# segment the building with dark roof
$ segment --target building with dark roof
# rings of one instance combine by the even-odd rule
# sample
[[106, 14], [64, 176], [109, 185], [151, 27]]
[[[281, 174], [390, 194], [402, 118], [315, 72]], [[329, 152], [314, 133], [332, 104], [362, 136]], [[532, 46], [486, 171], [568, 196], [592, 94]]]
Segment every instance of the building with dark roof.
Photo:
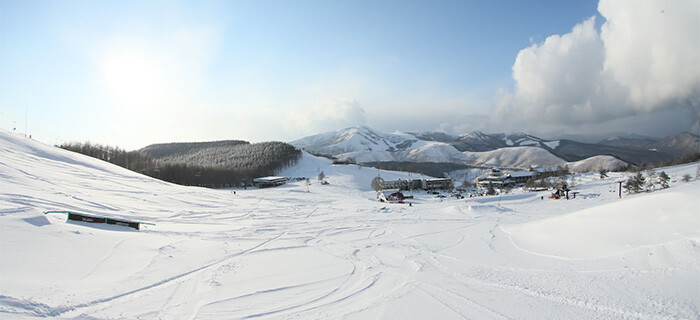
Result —
[[274, 187], [286, 184], [288, 178], [282, 177], [273, 176], [269, 176], [267, 177], [255, 178], [253, 181], [253, 185], [260, 188]]

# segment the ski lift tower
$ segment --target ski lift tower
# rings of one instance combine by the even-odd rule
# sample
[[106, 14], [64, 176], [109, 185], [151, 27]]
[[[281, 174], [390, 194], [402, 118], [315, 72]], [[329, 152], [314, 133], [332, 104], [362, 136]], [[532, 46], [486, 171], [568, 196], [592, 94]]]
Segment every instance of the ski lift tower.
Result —
[[617, 181], [618, 185], [619, 185], [618, 192], [618, 198], [621, 198], [622, 192], [622, 184], [624, 181], [620, 180], [622, 181]]

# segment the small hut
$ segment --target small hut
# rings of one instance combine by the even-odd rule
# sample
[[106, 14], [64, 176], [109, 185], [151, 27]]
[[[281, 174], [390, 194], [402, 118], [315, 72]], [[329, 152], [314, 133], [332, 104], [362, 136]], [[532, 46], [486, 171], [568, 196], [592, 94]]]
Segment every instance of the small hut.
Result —
[[562, 183], [561, 185], [557, 187], [550, 197], [550, 198], [555, 199], [560, 199], [564, 198], [568, 200], [569, 198], [569, 191], [572, 191], [568, 187], [566, 183]]

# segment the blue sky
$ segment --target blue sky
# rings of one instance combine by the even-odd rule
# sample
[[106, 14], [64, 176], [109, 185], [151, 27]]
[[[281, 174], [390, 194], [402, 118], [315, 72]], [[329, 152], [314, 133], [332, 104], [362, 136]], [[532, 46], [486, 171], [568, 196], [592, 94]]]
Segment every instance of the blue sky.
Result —
[[[0, 110], [3, 129], [25, 131], [25, 120], [30, 135], [48, 143], [87, 140], [135, 149], [156, 142], [232, 139], [290, 141], [311, 134], [362, 124], [386, 131], [416, 131], [439, 130], [455, 134], [471, 131], [533, 131], [544, 135], [562, 131], [558, 123], [568, 124], [574, 134], [599, 130], [584, 123], [600, 118], [590, 114], [579, 114], [580, 126], [562, 112], [552, 114], [556, 121], [542, 129], [507, 120], [509, 114], [549, 112], [564, 103], [551, 93], [527, 92], [527, 81], [550, 77], [537, 72], [559, 58], [536, 56], [548, 52], [568, 52], [566, 41], [548, 41], [571, 33], [572, 43], [589, 43], [589, 50], [608, 50], [602, 30], [607, 19], [600, 14], [598, 3], [590, 1], [435, 1], [112, 1], [0, 1]], [[632, 106], [619, 114], [605, 115], [629, 119], [640, 116]], [[583, 105], [610, 100], [605, 96], [570, 102]], [[697, 113], [697, 101], [689, 106], [672, 108]], [[646, 106], [647, 112], [666, 112], [667, 107]], [[525, 66], [523, 75], [513, 73], [518, 60]], [[673, 93], [693, 100], [697, 92]], [[607, 18], [614, 18], [619, 10], [611, 9]], [[696, 81], [694, 68], [687, 81]], [[581, 37], [573, 30], [581, 25]], [[551, 105], [544, 110], [535, 109], [540, 105]], [[533, 104], [531, 96], [542, 99]], [[536, 57], [528, 60], [528, 51]], [[594, 67], [604, 62], [592, 61]]]

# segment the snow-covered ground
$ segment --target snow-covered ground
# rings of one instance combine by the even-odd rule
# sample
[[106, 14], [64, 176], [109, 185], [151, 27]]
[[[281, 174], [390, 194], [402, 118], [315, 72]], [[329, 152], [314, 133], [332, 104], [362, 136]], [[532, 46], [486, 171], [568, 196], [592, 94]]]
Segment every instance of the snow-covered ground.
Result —
[[483, 166], [510, 167], [527, 168], [532, 166], [549, 167], [566, 166], [567, 162], [544, 149], [536, 147], [521, 146], [521, 147], [502, 148], [495, 150], [483, 152], [464, 152], [467, 158], [467, 163]]
[[[508, 195], [457, 200], [416, 193], [411, 205], [377, 203], [369, 181], [379, 173], [386, 180], [418, 176], [353, 166], [332, 166], [328, 160], [305, 155], [300, 164], [279, 174], [292, 177], [311, 177], [312, 184], [293, 182], [275, 189], [216, 190], [178, 186], [156, 180], [89, 158], [0, 131], [0, 318], [181, 319], [295, 318], [302, 319], [633, 319], [700, 318], [700, 181], [682, 182], [684, 173], [695, 177], [698, 163], [662, 169], [672, 177], [671, 189], [617, 199], [617, 182], [626, 174], [614, 173], [602, 181], [596, 173], [576, 176], [576, 200], [549, 200], [544, 193], [513, 193]], [[46, 210], [68, 210], [156, 223], [139, 231], [113, 226], [66, 222], [65, 214], [42, 214]], [[322, 170], [331, 184], [321, 186], [315, 178]]]

